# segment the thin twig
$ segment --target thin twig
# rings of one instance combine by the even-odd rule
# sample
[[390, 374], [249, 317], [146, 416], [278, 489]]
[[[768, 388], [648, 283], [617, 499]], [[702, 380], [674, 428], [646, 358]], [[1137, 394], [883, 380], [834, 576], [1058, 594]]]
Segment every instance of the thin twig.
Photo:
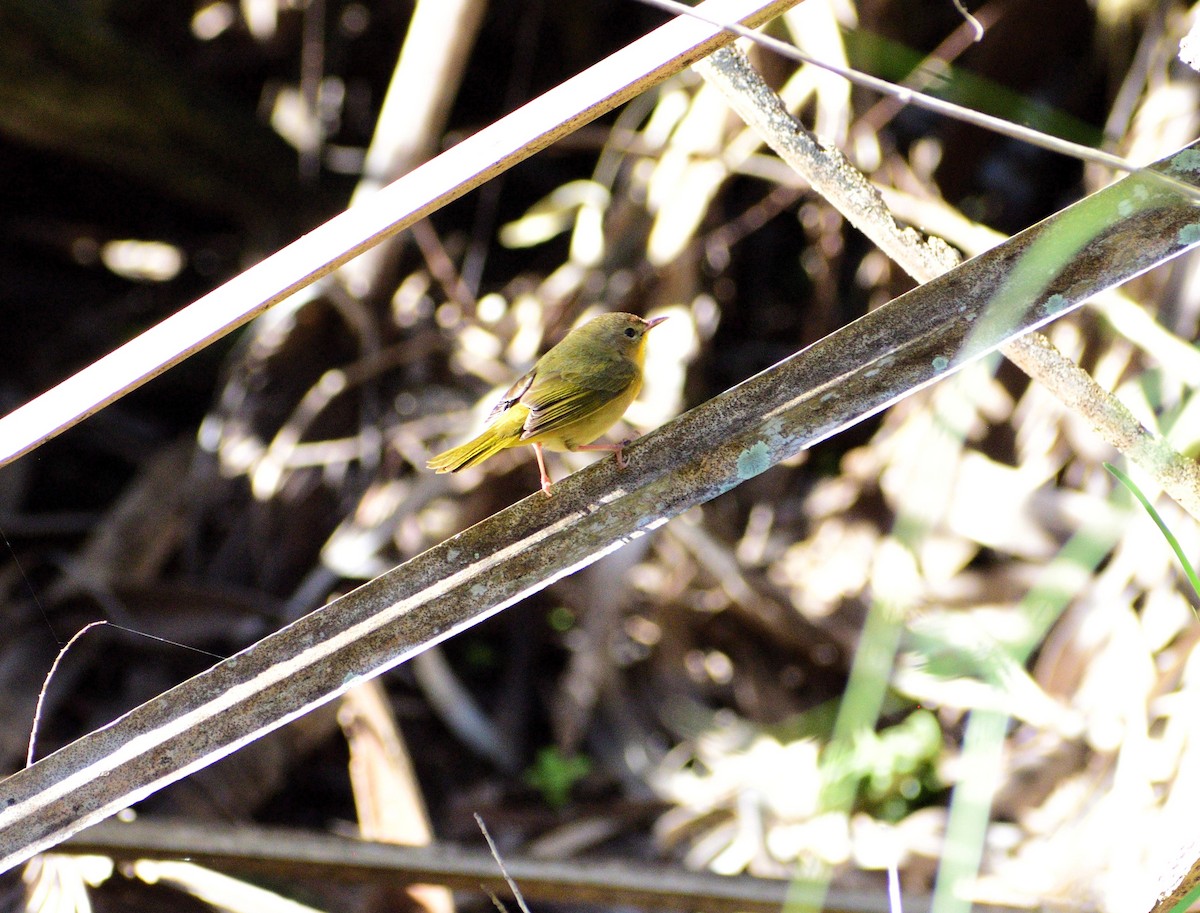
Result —
[[44, 703], [50, 682], [57, 670], [59, 665], [67, 653], [82, 636], [95, 627], [110, 624], [104, 620], [97, 620], [89, 623], [76, 632], [59, 651], [44, 679], [42, 686], [39, 691], [29, 737], [26, 760], [26, 768], [34, 764], [35, 746], [43, 710]]
[[974, 41], [977, 43], [983, 39], [984, 35], [984, 27], [976, 17], [969, 12], [961, 0], [952, 0], [953, 4], [966, 21], [970, 24], [974, 32]]
[[531, 913], [518, 886], [509, 874], [494, 842], [480, 814], [476, 812], [474, 817], [488, 845], [490, 852], [523, 913]]

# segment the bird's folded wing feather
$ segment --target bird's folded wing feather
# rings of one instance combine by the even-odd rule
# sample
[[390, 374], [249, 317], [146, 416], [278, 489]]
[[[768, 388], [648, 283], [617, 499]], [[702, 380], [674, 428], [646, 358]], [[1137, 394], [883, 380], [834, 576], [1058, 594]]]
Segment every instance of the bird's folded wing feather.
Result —
[[605, 364], [602, 370], [580, 371], [572, 369], [553, 372], [539, 372], [522, 397], [520, 401], [530, 409], [522, 437], [527, 439], [536, 435], [563, 429], [583, 420], [609, 403], [636, 382], [639, 370], [635, 365], [622, 361]]
[[536, 368], [529, 371], [515, 382], [506, 392], [499, 402], [495, 405], [489, 413], [487, 419], [488, 423], [497, 416], [504, 412], [516, 403], [520, 401], [533, 383], [535, 378]]

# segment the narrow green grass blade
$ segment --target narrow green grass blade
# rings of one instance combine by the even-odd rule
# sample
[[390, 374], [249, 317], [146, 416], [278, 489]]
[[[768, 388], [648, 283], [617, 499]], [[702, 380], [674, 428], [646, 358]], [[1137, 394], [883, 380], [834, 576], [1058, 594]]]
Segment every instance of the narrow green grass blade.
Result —
[[1200, 578], [1184, 553], [1180, 544], [1158, 513], [1133, 480], [1121, 470], [1112, 464], [1105, 462], [1104, 467], [1120, 481], [1137, 499], [1158, 527], [1176, 555], [1195, 594], [1200, 598]]

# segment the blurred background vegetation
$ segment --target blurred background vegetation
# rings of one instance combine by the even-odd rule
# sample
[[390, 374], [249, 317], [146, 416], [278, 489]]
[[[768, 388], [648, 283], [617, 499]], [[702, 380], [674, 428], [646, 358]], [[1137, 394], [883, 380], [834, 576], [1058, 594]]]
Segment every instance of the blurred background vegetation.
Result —
[[[144, 801], [139, 814], [290, 826], [378, 837], [480, 842], [472, 813], [482, 814], [505, 853], [669, 861], [722, 873], [809, 877], [882, 895], [889, 865], [915, 902], [934, 891], [943, 858], [966, 855], [959, 895], [994, 904], [1111, 910], [1135, 907], [1195, 816], [1197, 762], [1195, 602], [1159, 533], [1101, 466], [1118, 457], [1048, 395], [1006, 364], [972, 369], [756, 478], [385, 677], [379, 715], [354, 702], [315, 714]], [[645, 393], [627, 417], [633, 431], [653, 428], [905, 291], [912, 283], [753, 138], [697, 75], [681, 74], [443, 209], [362, 267], [293, 299], [0, 472], [2, 610], [0, 773], [21, 767], [38, 690], [60, 644], [95, 618], [224, 657], [538, 487], [532, 454], [512, 451], [460, 476], [432, 476], [424, 460], [473, 429], [496, 394], [577, 321], [605, 309], [672, 316], [652, 338]], [[373, 155], [388, 163], [379, 181], [454, 143], [660, 24], [665, 15], [630, 0], [473, 2], [417, 43], [447, 52], [449, 76], [392, 86], [398, 109], [440, 99], [406, 154], [392, 151], [379, 120], [413, 10], [411, 2], [0, 0], [0, 315], [0, 409], [12, 409], [346, 207]], [[979, 44], [950, 0], [807, 0], [770, 29], [808, 51], [1063, 136], [1149, 162], [1197, 137], [1200, 81], [1173, 56], [1193, 14], [1181, 0], [989, 0], [969, 5], [987, 29]], [[837, 78], [752, 50], [755, 63], [808, 126], [879, 184], [898, 218], [973, 254], [1112, 180], [1111, 175], [850, 87]], [[1054, 323], [1053, 340], [1185, 453], [1196, 449], [1198, 279], [1194, 256], [1129, 284], [1127, 297]], [[69, 654], [48, 694], [38, 753], [47, 753], [211, 664], [212, 655], [102, 627]], [[98, 909], [204, 908], [183, 891], [114, 876], [90, 892]], [[323, 909], [372, 909], [381, 899], [315, 879], [283, 891]], [[49, 890], [38, 867], [2, 883], [14, 907]], [[1200, 544], [1194, 521], [1165, 501], [1157, 506], [1190, 555]], [[363, 739], [363, 728], [404, 738], [413, 770]], [[982, 788], [982, 809], [957, 804], [946, 837], [954, 785]], [[557, 477], [591, 459], [553, 462]], [[419, 823], [389, 821], [402, 805]]]

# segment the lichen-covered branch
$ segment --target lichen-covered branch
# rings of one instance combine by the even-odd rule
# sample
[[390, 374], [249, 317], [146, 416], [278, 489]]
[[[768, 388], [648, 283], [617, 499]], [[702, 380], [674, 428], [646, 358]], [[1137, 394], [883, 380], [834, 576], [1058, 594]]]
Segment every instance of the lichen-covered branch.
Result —
[[[725, 47], [697, 65], [697, 69], [724, 94], [729, 103], [750, 126], [759, 131], [767, 143], [841, 213], [915, 279], [926, 282], [955, 265], [954, 254], [938, 239], [925, 240], [916, 231], [899, 227], [874, 188], [840, 151], [823, 147], [792, 117], [740, 50]], [[1068, 408], [1084, 416], [1108, 443], [1146, 472], [1191, 515], [1200, 521], [1200, 465], [1172, 450], [1165, 440], [1142, 426], [1118, 400], [1062, 354], [1044, 337], [1036, 334], [1028, 338], [1015, 338], [1000, 348], [1004, 355], [1058, 398]], [[1042, 240], [1039, 249], [1028, 248], [1028, 262], [1035, 260], [1039, 269], [1073, 268], [1072, 254], [1086, 243], [1101, 242], [1110, 225], [1099, 212], [1086, 212], [1067, 236], [1052, 235]], [[996, 286], [998, 319], [1007, 322], [1009, 308], [1022, 306], [1019, 295], [1027, 293], [1030, 308], [1046, 296], [1037, 278], [1017, 290], [1004, 281]], [[1149, 198], [1148, 184], [1134, 184], [1122, 204], [1132, 216]], [[1193, 223], [1178, 230], [1194, 240], [1197, 230]], [[1196, 163], [1192, 160], [1191, 173], [1194, 180]], [[1171, 179], [1181, 176], [1166, 169]]]

